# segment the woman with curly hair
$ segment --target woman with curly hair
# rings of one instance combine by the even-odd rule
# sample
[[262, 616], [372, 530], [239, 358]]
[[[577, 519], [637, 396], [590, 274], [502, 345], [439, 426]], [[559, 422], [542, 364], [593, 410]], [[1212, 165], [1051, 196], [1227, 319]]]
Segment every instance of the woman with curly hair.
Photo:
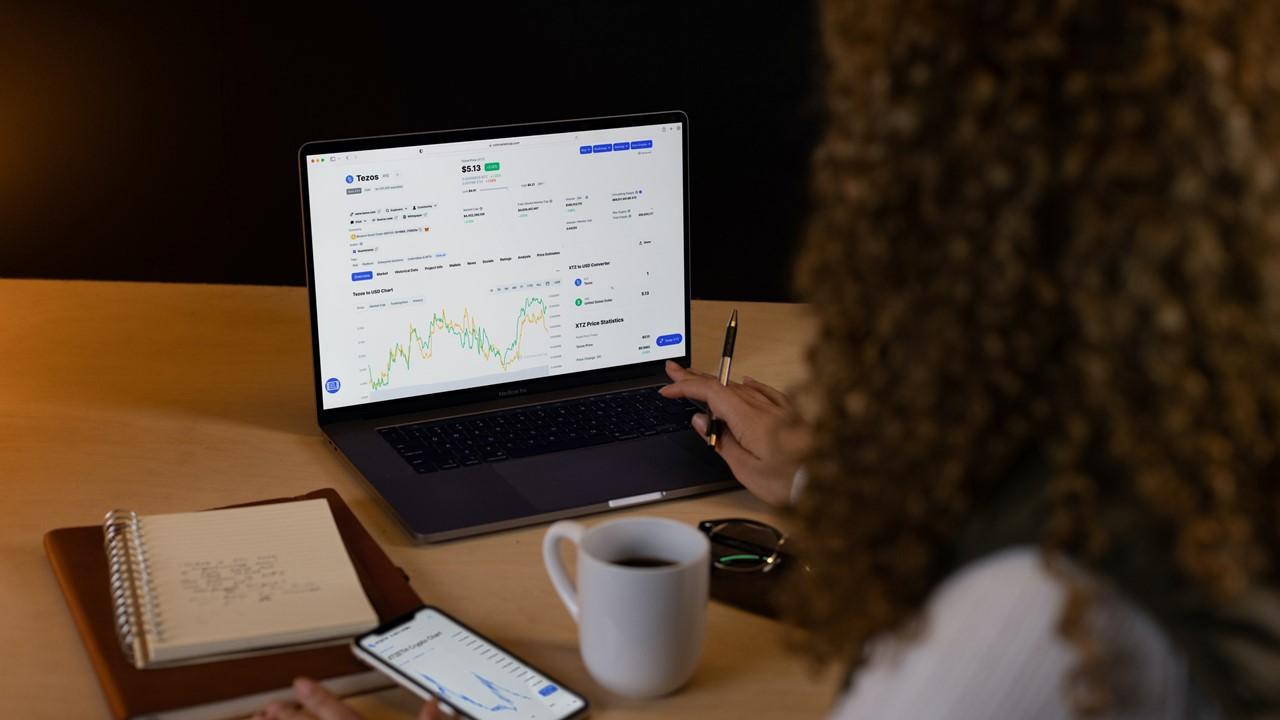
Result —
[[1280, 56], [1269, 47], [1280, 34], [1280, 4], [1270, 0], [826, 0], [822, 25], [827, 53], [828, 127], [815, 159], [815, 213], [797, 274], [819, 321], [808, 381], [796, 401], [754, 380], [721, 388], [708, 376], [671, 365], [667, 396], [703, 399], [728, 425], [719, 449], [744, 485], [764, 500], [792, 507], [811, 572], [791, 602], [803, 649], [816, 660], [847, 665], [850, 684], [833, 712], [836, 718], [1280, 717], [1280, 500], [1274, 482], [1280, 450], [1280, 211]]
[[[1280, 495], [1275, 484], [1280, 446], [1280, 165], [1280, 57], [1269, 46], [1280, 33], [1280, 3], [1197, 0], [896, 0], [828, 1], [824, 10], [829, 126], [816, 157], [816, 211], [798, 272], [819, 321], [801, 404], [811, 438], [802, 456], [809, 477], [794, 510], [814, 572], [792, 605], [812, 656], [849, 664], [851, 684], [837, 717], [1280, 717]], [[721, 391], [705, 378], [675, 368], [668, 394], [704, 398], [733, 431], [723, 452], [745, 483], [775, 503], [791, 494], [788, 454], [775, 439], [794, 416], [776, 395], [750, 384]]]

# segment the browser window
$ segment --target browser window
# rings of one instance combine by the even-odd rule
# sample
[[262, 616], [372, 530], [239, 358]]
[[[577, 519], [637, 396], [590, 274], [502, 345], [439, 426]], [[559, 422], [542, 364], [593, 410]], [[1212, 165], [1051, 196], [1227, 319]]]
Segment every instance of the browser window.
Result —
[[322, 392], [325, 409], [637, 363], [684, 355], [684, 206], [681, 125], [666, 124], [369, 150], [351, 154], [307, 156]]

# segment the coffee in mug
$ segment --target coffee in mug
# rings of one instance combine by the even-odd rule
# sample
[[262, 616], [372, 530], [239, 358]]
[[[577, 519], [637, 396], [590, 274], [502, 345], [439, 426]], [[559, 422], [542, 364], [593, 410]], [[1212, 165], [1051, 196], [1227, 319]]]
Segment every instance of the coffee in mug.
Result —
[[[701, 654], [708, 597], [710, 545], [706, 537], [691, 526], [663, 518], [641, 517], [608, 521], [588, 529], [578, 522], [564, 521], [553, 524], [544, 537], [543, 556], [553, 586], [579, 626], [580, 647], [585, 666], [597, 684], [619, 694], [637, 698], [665, 695], [682, 686], [692, 676]], [[562, 539], [577, 545], [577, 583], [570, 582], [558, 548]]]

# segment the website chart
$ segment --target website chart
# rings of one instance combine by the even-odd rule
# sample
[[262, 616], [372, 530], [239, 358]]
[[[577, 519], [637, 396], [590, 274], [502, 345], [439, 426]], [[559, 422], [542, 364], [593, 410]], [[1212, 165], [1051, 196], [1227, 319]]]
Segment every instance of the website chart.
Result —
[[325, 407], [330, 408], [615, 366], [684, 354], [684, 230], [682, 125], [672, 124], [382, 149], [344, 155], [307, 157], [316, 295]]

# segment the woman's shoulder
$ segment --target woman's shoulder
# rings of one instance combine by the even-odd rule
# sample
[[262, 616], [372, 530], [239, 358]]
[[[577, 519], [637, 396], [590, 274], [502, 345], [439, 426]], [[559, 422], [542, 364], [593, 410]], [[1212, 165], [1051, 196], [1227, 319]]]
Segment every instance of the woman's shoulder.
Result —
[[[1002, 717], [1071, 718], [1073, 714], [1065, 694], [1065, 681], [1076, 662], [1076, 652], [1056, 631], [1068, 592], [1062, 579], [1046, 567], [1042, 554], [1032, 547], [1014, 547], [967, 564], [940, 585], [927, 604], [920, 630], [909, 639], [881, 641], [836, 708], [833, 718], [893, 718], [944, 717], [960, 719]], [[1134, 605], [1113, 590], [1101, 585], [1089, 617], [1109, 657], [1122, 658], [1113, 677], [1122, 688], [1123, 705], [1111, 718], [1200, 717], [1183, 659], [1174, 649], [1163, 631]], [[1067, 566], [1063, 571], [1083, 581], [1091, 580], [1081, 570]]]

